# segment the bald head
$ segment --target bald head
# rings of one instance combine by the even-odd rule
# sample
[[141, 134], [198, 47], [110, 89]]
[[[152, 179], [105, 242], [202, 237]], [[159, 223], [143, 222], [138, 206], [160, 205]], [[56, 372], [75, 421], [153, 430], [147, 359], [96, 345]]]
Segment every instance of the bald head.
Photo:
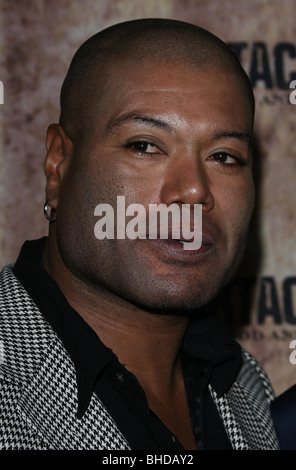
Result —
[[[252, 89], [247, 76], [233, 52], [225, 43], [211, 33], [197, 26], [180, 21], [164, 19], [141, 19], [118, 24], [110, 27], [89, 38], [78, 50], [74, 56], [61, 90], [61, 110], [60, 123], [73, 142], [77, 143], [91, 131], [95, 116], [99, 111], [100, 96], [108, 78], [108, 74], [112, 68], [112, 73], [120, 72], [122, 66], [127, 63], [136, 66], [161, 58], [169, 63], [184, 63], [185, 66], [214, 69], [220, 73], [234, 73], [240, 78], [250, 103], [251, 108], [254, 112], [254, 99]], [[219, 77], [217, 73], [217, 86], [219, 86]]]

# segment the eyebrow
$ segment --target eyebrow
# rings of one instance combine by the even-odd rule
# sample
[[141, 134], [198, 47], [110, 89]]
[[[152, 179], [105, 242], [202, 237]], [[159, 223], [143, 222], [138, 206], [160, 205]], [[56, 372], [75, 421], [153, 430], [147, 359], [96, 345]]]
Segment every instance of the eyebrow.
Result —
[[[146, 115], [141, 115], [134, 113], [130, 113], [119, 117], [114, 120], [109, 121], [106, 126], [106, 134], [111, 133], [115, 129], [126, 123], [132, 122], [134, 123], [138, 122], [142, 123], [147, 124], [151, 127], [156, 127], [171, 133], [174, 130], [172, 126], [166, 122], [158, 118], [154, 118], [150, 116]], [[251, 143], [252, 139], [252, 135], [246, 132], [236, 131], [220, 131], [213, 136], [213, 140], [218, 140], [228, 138], [233, 139], [237, 139], [241, 141], [245, 141]]]
[[172, 126], [165, 122], [160, 119], [145, 115], [140, 115], [133, 113], [129, 113], [131, 114], [126, 114], [114, 120], [110, 120], [107, 124], [106, 129], [106, 133], [111, 133], [115, 129], [126, 123], [132, 122], [134, 123], [138, 122], [142, 123], [147, 124], [151, 127], [155, 127], [159, 128], [168, 132], [172, 132], [173, 130]]
[[237, 139], [242, 141], [246, 141], [249, 143], [253, 142], [252, 141], [252, 135], [246, 132], [236, 131], [229, 131], [231, 132], [226, 131], [222, 131], [217, 133], [214, 135], [214, 140], [218, 140], [226, 138], [230, 138]]

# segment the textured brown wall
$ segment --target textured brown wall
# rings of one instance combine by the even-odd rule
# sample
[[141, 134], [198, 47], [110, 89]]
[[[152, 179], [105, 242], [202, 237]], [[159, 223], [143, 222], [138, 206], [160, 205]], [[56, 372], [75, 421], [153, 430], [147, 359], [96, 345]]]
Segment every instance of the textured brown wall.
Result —
[[[222, 308], [228, 315], [233, 308], [238, 322], [237, 313], [243, 307], [248, 309], [252, 320], [235, 333], [243, 345], [252, 352], [263, 365], [270, 376], [277, 394], [296, 381], [296, 366], [289, 361], [291, 339], [296, 338], [296, 325], [287, 316], [283, 293], [285, 279], [296, 276], [296, 252], [294, 248], [296, 155], [295, 138], [296, 107], [289, 102], [289, 90], [280, 89], [277, 82], [274, 49], [279, 43], [288, 42], [296, 45], [294, 0], [253, 0], [245, 1], [213, 0], [209, 2], [198, 0], [101, 0], [97, 1], [87, 0], [0, 0], [0, 60], [1, 68], [0, 79], [4, 84], [5, 103], [0, 106], [0, 265], [14, 260], [24, 240], [46, 234], [47, 226], [43, 217], [44, 187], [43, 163], [45, 155], [44, 137], [49, 123], [57, 121], [59, 114], [59, 90], [70, 60], [77, 47], [88, 37], [99, 30], [114, 23], [139, 17], [163, 17], [187, 20], [211, 30], [227, 42], [246, 42], [241, 61], [249, 74], [254, 56], [254, 43], [262, 41], [265, 45], [272, 81], [270, 90], [258, 82], [254, 88], [257, 103], [256, 122], [258, 186], [258, 204], [246, 259], [239, 277], [243, 276], [248, 287], [252, 276], [256, 278], [249, 308], [243, 296], [246, 291], [236, 286], [225, 292]], [[284, 77], [289, 77], [290, 70], [296, 71], [296, 59], [285, 54]], [[296, 316], [296, 282], [287, 291], [290, 296], [292, 312]], [[268, 312], [262, 325], [258, 324], [261, 311]], [[260, 304], [260, 292], [263, 297], [263, 308]], [[236, 300], [232, 300], [233, 293], [238, 293]], [[280, 321], [275, 318], [279, 311]]]

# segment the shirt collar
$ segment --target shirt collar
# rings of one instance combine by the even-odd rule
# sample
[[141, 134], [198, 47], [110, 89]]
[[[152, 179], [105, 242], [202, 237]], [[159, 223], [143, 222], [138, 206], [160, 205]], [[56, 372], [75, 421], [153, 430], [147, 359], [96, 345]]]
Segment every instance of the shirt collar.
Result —
[[[14, 267], [14, 273], [19, 279], [37, 306], [63, 343], [73, 362], [76, 370], [78, 391], [78, 407], [77, 416], [81, 418], [89, 404], [94, 389], [95, 383], [106, 366], [117, 359], [114, 353], [102, 343], [96, 333], [68, 303], [64, 295], [55, 282], [43, 267], [41, 263], [42, 252], [47, 237], [40, 238], [42, 239], [25, 242]], [[211, 374], [210, 381], [219, 396], [223, 394], [232, 384], [241, 365], [241, 350], [239, 345], [229, 337], [221, 327], [214, 315], [203, 309], [198, 312], [198, 317], [191, 322], [183, 341], [183, 348], [185, 352], [197, 360], [202, 361], [211, 367]]]

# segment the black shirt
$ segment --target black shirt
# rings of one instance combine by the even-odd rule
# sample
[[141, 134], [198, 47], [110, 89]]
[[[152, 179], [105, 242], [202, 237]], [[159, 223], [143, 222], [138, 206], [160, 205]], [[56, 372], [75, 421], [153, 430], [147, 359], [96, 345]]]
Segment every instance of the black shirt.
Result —
[[[97, 335], [75, 310], [69, 305], [62, 292], [52, 278], [42, 266], [41, 261], [42, 252], [46, 237], [25, 243], [14, 267], [14, 272], [64, 345], [74, 364], [77, 376], [78, 398], [77, 418], [81, 418], [89, 405], [91, 397], [94, 391], [104, 404], [133, 450], [183, 450], [182, 446], [171, 432], [149, 408], [144, 392], [137, 380], [118, 360], [114, 353], [102, 343]], [[225, 393], [235, 379], [241, 365], [241, 353], [240, 346], [226, 335], [213, 315], [200, 311], [197, 320], [192, 321], [185, 336], [180, 354], [191, 421], [197, 449], [231, 449], [231, 446], [215, 406], [208, 391], [209, 382], [220, 396]]]

